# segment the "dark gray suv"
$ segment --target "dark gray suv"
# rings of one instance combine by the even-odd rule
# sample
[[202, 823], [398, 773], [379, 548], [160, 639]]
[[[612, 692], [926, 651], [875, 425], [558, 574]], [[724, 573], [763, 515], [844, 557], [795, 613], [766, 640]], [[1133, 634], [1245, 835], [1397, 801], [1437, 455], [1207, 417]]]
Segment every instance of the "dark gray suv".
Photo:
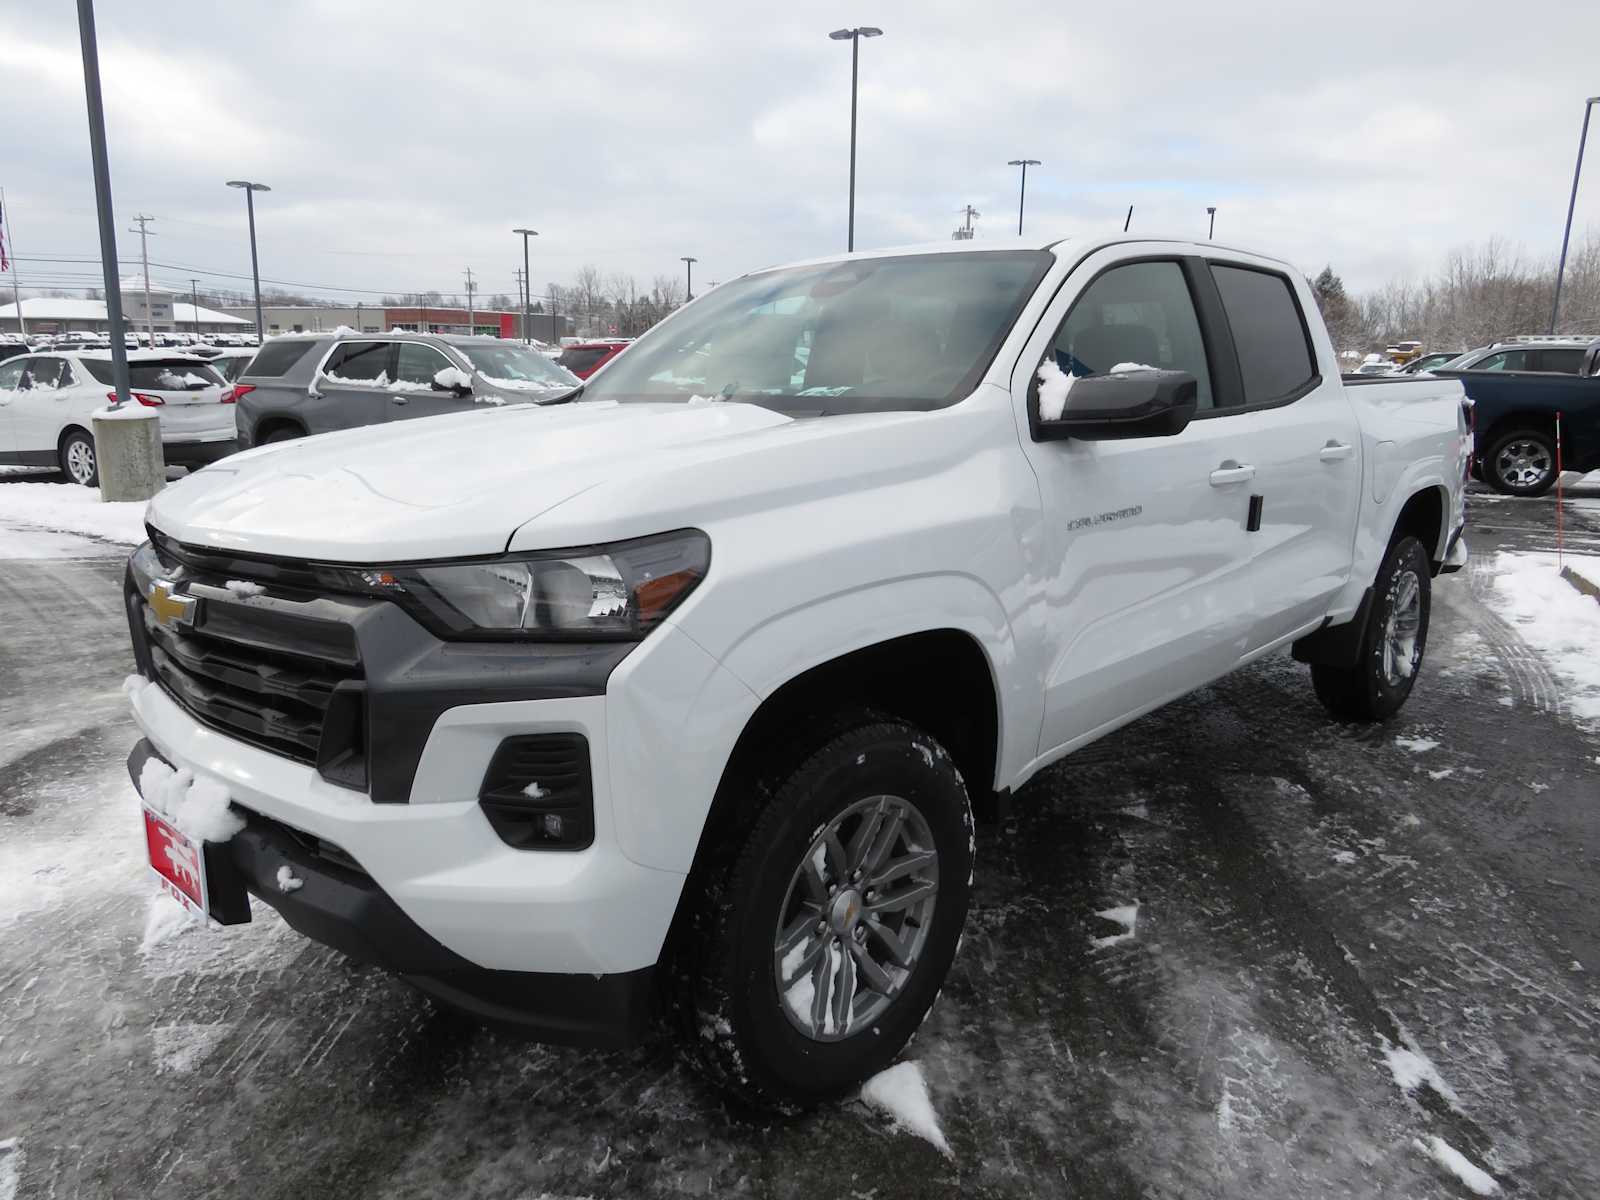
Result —
[[578, 379], [544, 355], [520, 343], [492, 338], [409, 333], [359, 334], [347, 331], [335, 334], [279, 336], [267, 342], [244, 369], [235, 387], [237, 431], [240, 449], [315, 434], [397, 420], [470, 411], [476, 406], [542, 402], [558, 399], [582, 385]]

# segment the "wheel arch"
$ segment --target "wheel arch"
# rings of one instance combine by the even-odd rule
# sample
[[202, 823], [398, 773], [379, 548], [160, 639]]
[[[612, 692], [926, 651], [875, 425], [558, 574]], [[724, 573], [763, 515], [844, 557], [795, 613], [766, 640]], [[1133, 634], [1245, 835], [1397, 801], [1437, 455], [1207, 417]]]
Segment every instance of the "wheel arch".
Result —
[[304, 420], [298, 417], [280, 413], [271, 413], [258, 418], [254, 424], [251, 442], [252, 447], [263, 443], [266, 438], [285, 428], [297, 430], [300, 437], [309, 436], [309, 430]]
[[1398, 511], [1384, 546], [1392, 545], [1398, 538], [1407, 535], [1416, 536], [1426, 549], [1435, 574], [1448, 548], [1449, 529], [1447, 523], [1449, 508], [1449, 497], [1444, 485], [1429, 483], [1413, 489]]

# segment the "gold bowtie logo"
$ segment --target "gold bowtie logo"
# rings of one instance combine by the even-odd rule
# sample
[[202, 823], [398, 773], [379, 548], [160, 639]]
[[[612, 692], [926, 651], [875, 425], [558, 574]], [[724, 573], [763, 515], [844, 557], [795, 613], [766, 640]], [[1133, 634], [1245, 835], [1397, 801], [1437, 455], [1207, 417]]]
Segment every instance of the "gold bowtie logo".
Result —
[[148, 599], [151, 612], [157, 622], [165, 627], [192, 622], [195, 601], [193, 597], [176, 594], [171, 583], [157, 582], [152, 586]]

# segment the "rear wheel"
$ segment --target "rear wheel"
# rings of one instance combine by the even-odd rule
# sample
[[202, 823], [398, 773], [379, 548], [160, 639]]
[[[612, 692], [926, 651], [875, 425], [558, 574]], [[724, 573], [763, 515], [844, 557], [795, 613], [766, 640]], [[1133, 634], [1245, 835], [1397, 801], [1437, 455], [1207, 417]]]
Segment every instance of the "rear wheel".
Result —
[[61, 441], [58, 453], [60, 469], [71, 481], [86, 487], [97, 487], [99, 483], [96, 450], [93, 438], [82, 429], [73, 429]]
[[1521, 429], [1497, 437], [1484, 461], [1483, 468], [1485, 480], [1496, 490], [1508, 495], [1532, 497], [1544, 494], [1554, 485], [1557, 476], [1555, 439], [1551, 432], [1533, 429]]
[[723, 834], [692, 912], [677, 980], [687, 1048], [697, 1066], [743, 1103], [766, 1110], [793, 1111], [841, 1097], [893, 1061], [924, 1020], [949, 970], [965, 920], [973, 861], [972, 816], [964, 783], [941, 745], [912, 725], [882, 717], [822, 738], [751, 790], [766, 801], [752, 824]]
[[261, 444], [270, 444], [296, 440], [304, 434], [298, 429], [291, 426], [278, 426], [261, 439]]
[[1359, 654], [1353, 666], [1343, 668], [1314, 663], [1311, 669], [1316, 696], [1334, 715], [1348, 720], [1375, 721], [1385, 720], [1401, 708], [1414, 685], [1425, 651], [1431, 605], [1431, 567], [1426, 550], [1415, 536], [1403, 536], [1389, 548], [1378, 575]]

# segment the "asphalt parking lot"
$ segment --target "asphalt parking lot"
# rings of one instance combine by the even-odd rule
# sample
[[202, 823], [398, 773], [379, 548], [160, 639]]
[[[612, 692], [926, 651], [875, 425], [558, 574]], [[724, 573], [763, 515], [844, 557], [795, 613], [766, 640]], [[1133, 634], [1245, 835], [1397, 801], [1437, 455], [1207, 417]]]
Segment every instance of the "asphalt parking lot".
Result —
[[[1305, 670], [1285, 657], [1264, 661], [1149, 716], [1043, 774], [1016, 798], [1013, 818], [980, 834], [976, 898], [965, 943], [941, 1002], [908, 1053], [924, 1071], [950, 1156], [855, 1101], [786, 1123], [746, 1120], [678, 1066], [667, 1041], [610, 1054], [529, 1045], [441, 1011], [402, 985], [299, 939], [264, 908], [251, 925], [220, 932], [181, 926], [146, 876], [124, 756], [135, 737], [119, 684], [132, 667], [118, 593], [123, 551], [77, 537], [0, 530], [0, 1198], [146, 1196], [356, 1197], [715, 1196], [1451, 1197], [1471, 1194], [1427, 1152], [1438, 1138], [1492, 1175], [1505, 1194], [1551, 1199], [1600, 1196], [1600, 985], [1600, 735], [1581, 726], [1542, 660], [1484, 602], [1496, 551], [1549, 549], [1556, 505], [1474, 494], [1469, 529], [1474, 565], [1436, 583], [1428, 662], [1407, 709], [1383, 728], [1338, 726], [1316, 705]], [[1600, 554], [1600, 487], [1567, 511], [1568, 548]]]

